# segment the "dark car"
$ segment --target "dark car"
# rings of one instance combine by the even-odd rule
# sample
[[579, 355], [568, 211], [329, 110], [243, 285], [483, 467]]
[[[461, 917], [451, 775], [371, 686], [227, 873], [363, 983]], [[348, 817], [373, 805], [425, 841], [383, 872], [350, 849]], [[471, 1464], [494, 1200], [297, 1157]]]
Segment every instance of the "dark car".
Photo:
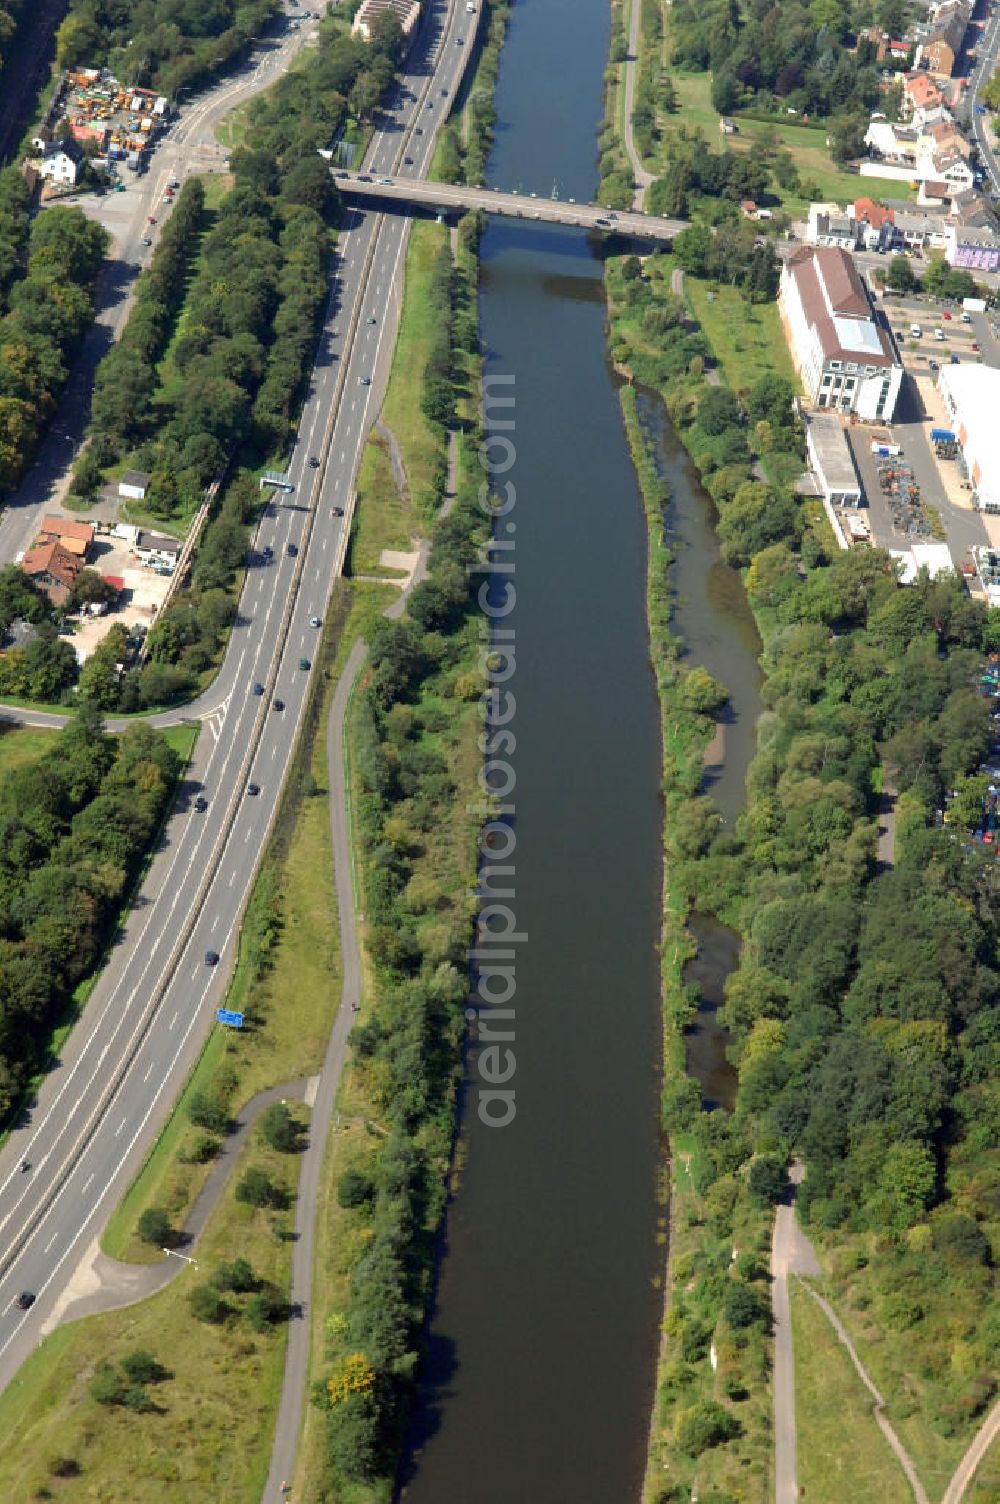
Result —
[[929, 369], [933, 372], [937, 372], [939, 369], [939, 363], [934, 360], [930, 360], [928, 364], [929, 364]]
[[290, 557], [296, 557], [298, 552], [297, 546], [293, 543], [289, 543], [287, 546], [287, 555]]
[[266, 561], [270, 561], [273, 557], [273, 549], [269, 546], [265, 546], [262, 551], [262, 556]]
[[359, 182], [372, 183], [372, 177], [367, 174], [359, 174], [357, 179]]
[[250, 796], [257, 796], [260, 792], [260, 786], [254, 782], [250, 782], [247, 786], [246, 793]]
[[213, 950], [207, 950], [205, 954], [205, 964], [211, 967], [217, 965], [219, 960], [219, 954]]
[[332, 509], [333, 515], [337, 517], [344, 517], [344, 508], [337, 506]]
[[199, 813], [207, 811], [208, 806], [208, 800], [203, 796], [199, 795], [194, 801], [194, 810]]
[[359, 383], [363, 386], [367, 387], [371, 385], [371, 378], [366, 375], [361, 377]]
[[35, 1303], [35, 1296], [33, 1292], [26, 1290], [19, 1293], [17, 1300], [17, 1304], [20, 1309], [26, 1311]]
[[409, 156], [404, 156], [403, 161], [405, 165], [413, 165], [413, 158]]
[[258, 681], [252, 685], [252, 693], [256, 696], [262, 696], [264, 691], [263, 684]]
[[315, 616], [310, 617], [310, 625], [315, 628], [321, 627], [321, 617], [313, 615]]
[[423, 128], [418, 126], [414, 127], [414, 135], [423, 135]]
[[303, 656], [299, 661], [299, 666], [300, 670], [307, 671], [311, 668], [311, 663], [309, 659]]
[[279, 698], [275, 698], [273, 701], [273, 708], [276, 712], [280, 712], [284, 710], [284, 701]]
[[334, 174], [336, 178], [341, 179], [345, 179], [349, 176], [348, 172], [343, 170], [339, 170]]
[[308, 461], [309, 468], [315, 469], [319, 468], [320, 464], [319, 458], [315, 456], [311, 456]]

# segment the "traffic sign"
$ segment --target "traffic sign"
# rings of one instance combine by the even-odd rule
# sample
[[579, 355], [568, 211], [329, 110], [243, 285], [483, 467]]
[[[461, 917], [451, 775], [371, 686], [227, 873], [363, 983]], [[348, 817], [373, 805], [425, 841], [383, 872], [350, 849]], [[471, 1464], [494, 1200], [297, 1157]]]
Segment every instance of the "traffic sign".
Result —
[[216, 1016], [218, 1022], [222, 1023], [235, 1028], [241, 1028], [243, 1024], [243, 1013], [229, 1010], [222, 1008], [218, 1008]]

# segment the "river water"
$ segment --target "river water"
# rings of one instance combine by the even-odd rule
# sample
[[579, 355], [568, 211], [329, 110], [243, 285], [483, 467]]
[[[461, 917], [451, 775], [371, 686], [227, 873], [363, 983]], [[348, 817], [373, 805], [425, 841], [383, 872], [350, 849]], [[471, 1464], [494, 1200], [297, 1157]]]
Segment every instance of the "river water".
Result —
[[[406, 1504], [622, 1504], [639, 1497], [662, 1299], [656, 1194], [660, 1038], [657, 953], [660, 883], [659, 719], [644, 620], [646, 527], [606, 349], [600, 265], [578, 231], [496, 223], [483, 238], [481, 306], [487, 378], [512, 377], [515, 463], [504, 478], [516, 488], [515, 582], [516, 698], [514, 909], [526, 941], [517, 951], [514, 1033], [516, 1118], [504, 1129], [481, 1123], [471, 1082], [464, 1101], [460, 1184], [451, 1206], [404, 1486]], [[596, 187], [594, 156], [610, 21], [607, 0], [524, 0], [513, 9], [496, 102], [499, 121], [489, 180], [497, 186], [590, 199]], [[668, 462], [696, 494], [678, 455]]]

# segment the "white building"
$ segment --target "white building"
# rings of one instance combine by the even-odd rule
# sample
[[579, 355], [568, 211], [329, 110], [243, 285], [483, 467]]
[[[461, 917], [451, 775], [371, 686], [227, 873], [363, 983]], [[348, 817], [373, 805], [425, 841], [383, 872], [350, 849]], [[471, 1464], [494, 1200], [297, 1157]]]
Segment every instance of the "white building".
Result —
[[149, 473], [132, 470], [127, 470], [119, 480], [118, 491], [120, 497], [141, 501], [145, 499], [151, 478]]
[[84, 153], [77, 143], [71, 139], [51, 147], [42, 158], [38, 169], [40, 176], [62, 186], [75, 186], [84, 160]]
[[370, 24], [378, 15], [388, 13], [396, 16], [406, 37], [410, 37], [420, 17], [420, 7], [419, 0], [364, 0], [355, 15], [352, 25], [352, 34], [361, 34], [367, 42], [370, 36]]
[[810, 417], [806, 431], [806, 444], [811, 468], [819, 483], [822, 495], [832, 505], [843, 508], [861, 506], [862, 493], [849, 444], [840, 419], [829, 413], [817, 413]]
[[938, 387], [961, 448], [964, 461], [974, 488], [974, 500], [982, 510], [1000, 514], [1000, 371], [986, 366], [962, 363], [942, 365], [938, 381]]
[[145, 530], [140, 530], [135, 538], [134, 552], [141, 563], [150, 567], [166, 569], [172, 572], [176, 565], [183, 546], [180, 541], [167, 535], [163, 535]]
[[880, 323], [851, 257], [839, 247], [801, 247], [785, 262], [778, 291], [779, 311], [792, 358], [811, 404], [855, 414], [868, 421], [891, 422], [902, 383], [903, 370], [884, 322]]

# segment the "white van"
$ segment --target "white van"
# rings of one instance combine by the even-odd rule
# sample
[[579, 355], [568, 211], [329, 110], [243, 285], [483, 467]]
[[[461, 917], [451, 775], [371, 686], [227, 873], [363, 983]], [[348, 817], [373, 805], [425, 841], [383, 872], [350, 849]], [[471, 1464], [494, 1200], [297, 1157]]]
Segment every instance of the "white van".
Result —
[[962, 324], [971, 324], [972, 320], [971, 315], [968, 311], [963, 311], [960, 316]]
[[942, 328], [935, 328], [934, 333], [934, 338], [939, 341], [943, 341], [945, 337]]
[[922, 337], [922, 330], [920, 324], [912, 323], [909, 328], [910, 336], [915, 339]]

